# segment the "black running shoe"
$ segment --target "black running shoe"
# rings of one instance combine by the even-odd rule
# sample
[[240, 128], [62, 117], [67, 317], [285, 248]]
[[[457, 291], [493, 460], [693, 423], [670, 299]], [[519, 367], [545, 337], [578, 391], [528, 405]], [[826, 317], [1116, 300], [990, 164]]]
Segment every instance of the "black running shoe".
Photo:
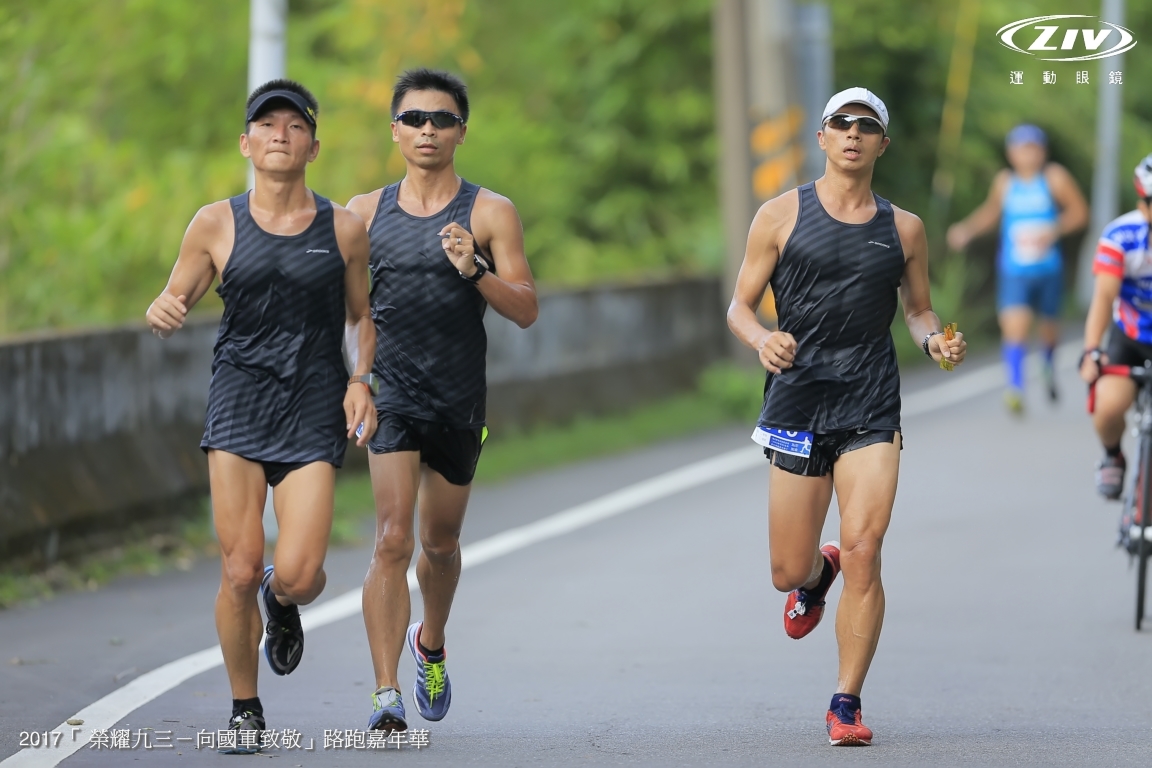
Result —
[[281, 606], [269, 586], [273, 573], [273, 565], [268, 565], [265, 570], [260, 589], [267, 617], [266, 634], [264, 652], [270, 667], [274, 673], [281, 676], [289, 674], [295, 670], [301, 661], [304, 644], [304, 640], [298, 607], [294, 605]]
[[1096, 470], [1096, 483], [1097, 491], [1105, 498], [1111, 500], [1119, 499], [1122, 493], [1124, 477], [1126, 469], [1126, 460], [1122, 452], [1114, 456], [1105, 455]]
[[[227, 731], [217, 734], [217, 752], [224, 754], [255, 754], [261, 751], [261, 744], [266, 725], [263, 715], [248, 711], [244, 711], [234, 715], [230, 720]], [[235, 737], [230, 736], [234, 731]]]

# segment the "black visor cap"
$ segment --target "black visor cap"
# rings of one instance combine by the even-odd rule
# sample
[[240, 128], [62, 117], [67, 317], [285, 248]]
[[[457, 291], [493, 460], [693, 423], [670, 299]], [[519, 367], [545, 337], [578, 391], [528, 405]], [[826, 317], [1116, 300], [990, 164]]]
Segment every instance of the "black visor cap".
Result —
[[272, 102], [285, 101], [302, 115], [309, 124], [316, 126], [316, 116], [315, 111], [304, 98], [294, 92], [286, 90], [273, 90], [263, 94], [253, 101], [247, 112], [245, 124], [250, 123], [258, 117], [274, 108]]

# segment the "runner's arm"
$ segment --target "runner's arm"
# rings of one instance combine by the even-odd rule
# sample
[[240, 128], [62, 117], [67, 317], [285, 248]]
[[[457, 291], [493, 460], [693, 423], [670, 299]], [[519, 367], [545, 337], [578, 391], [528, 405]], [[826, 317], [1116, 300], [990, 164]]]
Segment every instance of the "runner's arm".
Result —
[[374, 323], [371, 316], [369, 294], [369, 242], [366, 228], [361, 217], [349, 210], [334, 206], [335, 222], [339, 247], [346, 259], [345, 282], [346, 308], [346, 339], [356, 339], [348, 349], [349, 358], [353, 361], [353, 375], [371, 374], [376, 344]]
[[[345, 282], [346, 312], [345, 344], [352, 338], [354, 347], [348, 349], [349, 356], [354, 362], [353, 376], [372, 373], [375, 354], [376, 339], [375, 326], [371, 316], [369, 293], [369, 240], [364, 222], [358, 215], [346, 209], [333, 205], [337, 241], [341, 252], [346, 257]], [[371, 389], [358, 383], [349, 385], [344, 401], [348, 438], [357, 435], [357, 446], [364, 447], [375, 432], [377, 425], [377, 414]], [[364, 428], [357, 434], [357, 430], [362, 424]]]
[[1004, 192], [1010, 177], [1010, 171], [1003, 169], [995, 176], [986, 200], [965, 218], [948, 228], [947, 237], [949, 247], [957, 251], [963, 250], [972, 240], [992, 230], [1000, 219]]
[[168, 338], [184, 324], [188, 312], [203, 296], [211, 286], [217, 271], [213, 261], [211, 249], [220, 242], [225, 229], [224, 214], [231, 215], [228, 201], [222, 201], [202, 207], [190, 222], [182, 241], [177, 259], [167, 284], [163, 291], [149, 307], [146, 313], [146, 318], [154, 333], [162, 339]]
[[765, 203], [757, 212], [749, 231], [745, 255], [739, 271], [733, 297], [727, 313], [727, 322], [732, 333], [745, 345], [757, 351], [761, 364], [772, 373], [778, 374], [791, 366], [795, 356], [796, 342], [790, 334], [779, 331], [770, 331], [762, 325], [757, 314], [779, 259], [781, 231], [790, 231], [795, 224], [799, 205], [797, 192], [793, 190]]
[[523, 228], [516, 209], [509, 199], [482, 188], [477, 195], [471, 218], [472, 234], [457, 225], [449, 225], [444, 231], [454, 227], [455, 235], [464, 239], [473, 238], [472, 252], [479, 252], [482, 258], [487, 254], [495, 264], [495, 270], [484, 274], [475, 286], [496, 312], [523, 328], [531, 326], [537, 318], [539, 310], [536, 290], [533, 277], [525, 255]]
[[1045, 170], [1045, 178], [1053, 197], [1060, 209], [1058, 224], [1058, 236], [1064, 236], [1083, 229], [1088, 223], [1088, 208], [1085, 198], [1071, 173], [1064, 167], [1056, 163], [1049, 163]]
[[905, 256], [905, 271], [899, 290], [907, 327], [914, 341], [919, 345], [928, 334], [934, 334], [929, 341], [929, 351], [933, 359], [938, 362], [943, 357], [955, 364], [962, 362], [966, 353], [966, 343], [959, 332], [951, 342], [944, 341], [941, 321], [932, 308], [927, 257], [928, 251], [925, 229], [922, 221], [915, 215], [893, 206], [895, 221]]

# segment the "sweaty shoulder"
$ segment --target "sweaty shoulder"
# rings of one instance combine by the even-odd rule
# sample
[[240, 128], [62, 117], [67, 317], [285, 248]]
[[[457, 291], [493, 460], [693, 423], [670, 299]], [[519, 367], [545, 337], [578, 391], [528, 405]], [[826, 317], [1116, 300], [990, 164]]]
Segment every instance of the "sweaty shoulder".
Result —
[[752, 226], [760, 238], [767, 242], [776, 244], [779, 251], [783, 250], [796, 225], [799, 212], [799, 189], [791, 189], [762, 204], [755, 215]]
[[356, 250], [367, 246], [367, 231], [363, 218], [356, 213], [333, 202], [333, 222], [338, 244], [346, 259], [352, 256]]
[[348, 202], [347, 209], [357, 215], [363, 222], [363, 226], [368, 227], [374, 217], [383, 189], [381, 188], [371, 192], [355, 196]]
[[477, 192], [471, 215], [470, 228], [482, 243], [489, 241], [494, 233], [506, 227], [520, 227], [520, 221], [518, 213], [512, 201], [506, 197], [485, 188], [480, 188]]
[[510, 199], [481, 186], [477, 192], [473, 210], [473, 218], [478, 214], [485, 215], [497, 215], [517, 212], [516, 208]]
[[894, 221], [906, 258], [914, 252], [915, 245], [926, 238], [925, 227], [920, 217], [895, 205], [890, 203], [893, 213]]

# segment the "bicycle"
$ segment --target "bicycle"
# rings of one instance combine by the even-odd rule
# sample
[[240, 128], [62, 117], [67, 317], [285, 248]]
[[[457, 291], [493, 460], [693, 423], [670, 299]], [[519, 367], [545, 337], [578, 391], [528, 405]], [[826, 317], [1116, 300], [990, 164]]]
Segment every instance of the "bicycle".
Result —
[[[1138, 387], [1136, 400], [1137, 424], [1133, 429], [1138, 441], [1136, 469], [1127, 492], [1123, 496], [1120, 536], [1116, 546], [1122, 546], [1138, 561], [1137, 577], [1136, 629], [1140, 631], [1145, 612], [1146, 579], [1148, 559], [1152, 554], [1152, 527], [1149, 523], [1152, 477], [1152, 359], [1139, 366], [1100, 365], [1100, 374], [1130, 377]], [[1095, 385], [1091, 385], [1089, 396], [1089, 414], [1095, 410]]]

